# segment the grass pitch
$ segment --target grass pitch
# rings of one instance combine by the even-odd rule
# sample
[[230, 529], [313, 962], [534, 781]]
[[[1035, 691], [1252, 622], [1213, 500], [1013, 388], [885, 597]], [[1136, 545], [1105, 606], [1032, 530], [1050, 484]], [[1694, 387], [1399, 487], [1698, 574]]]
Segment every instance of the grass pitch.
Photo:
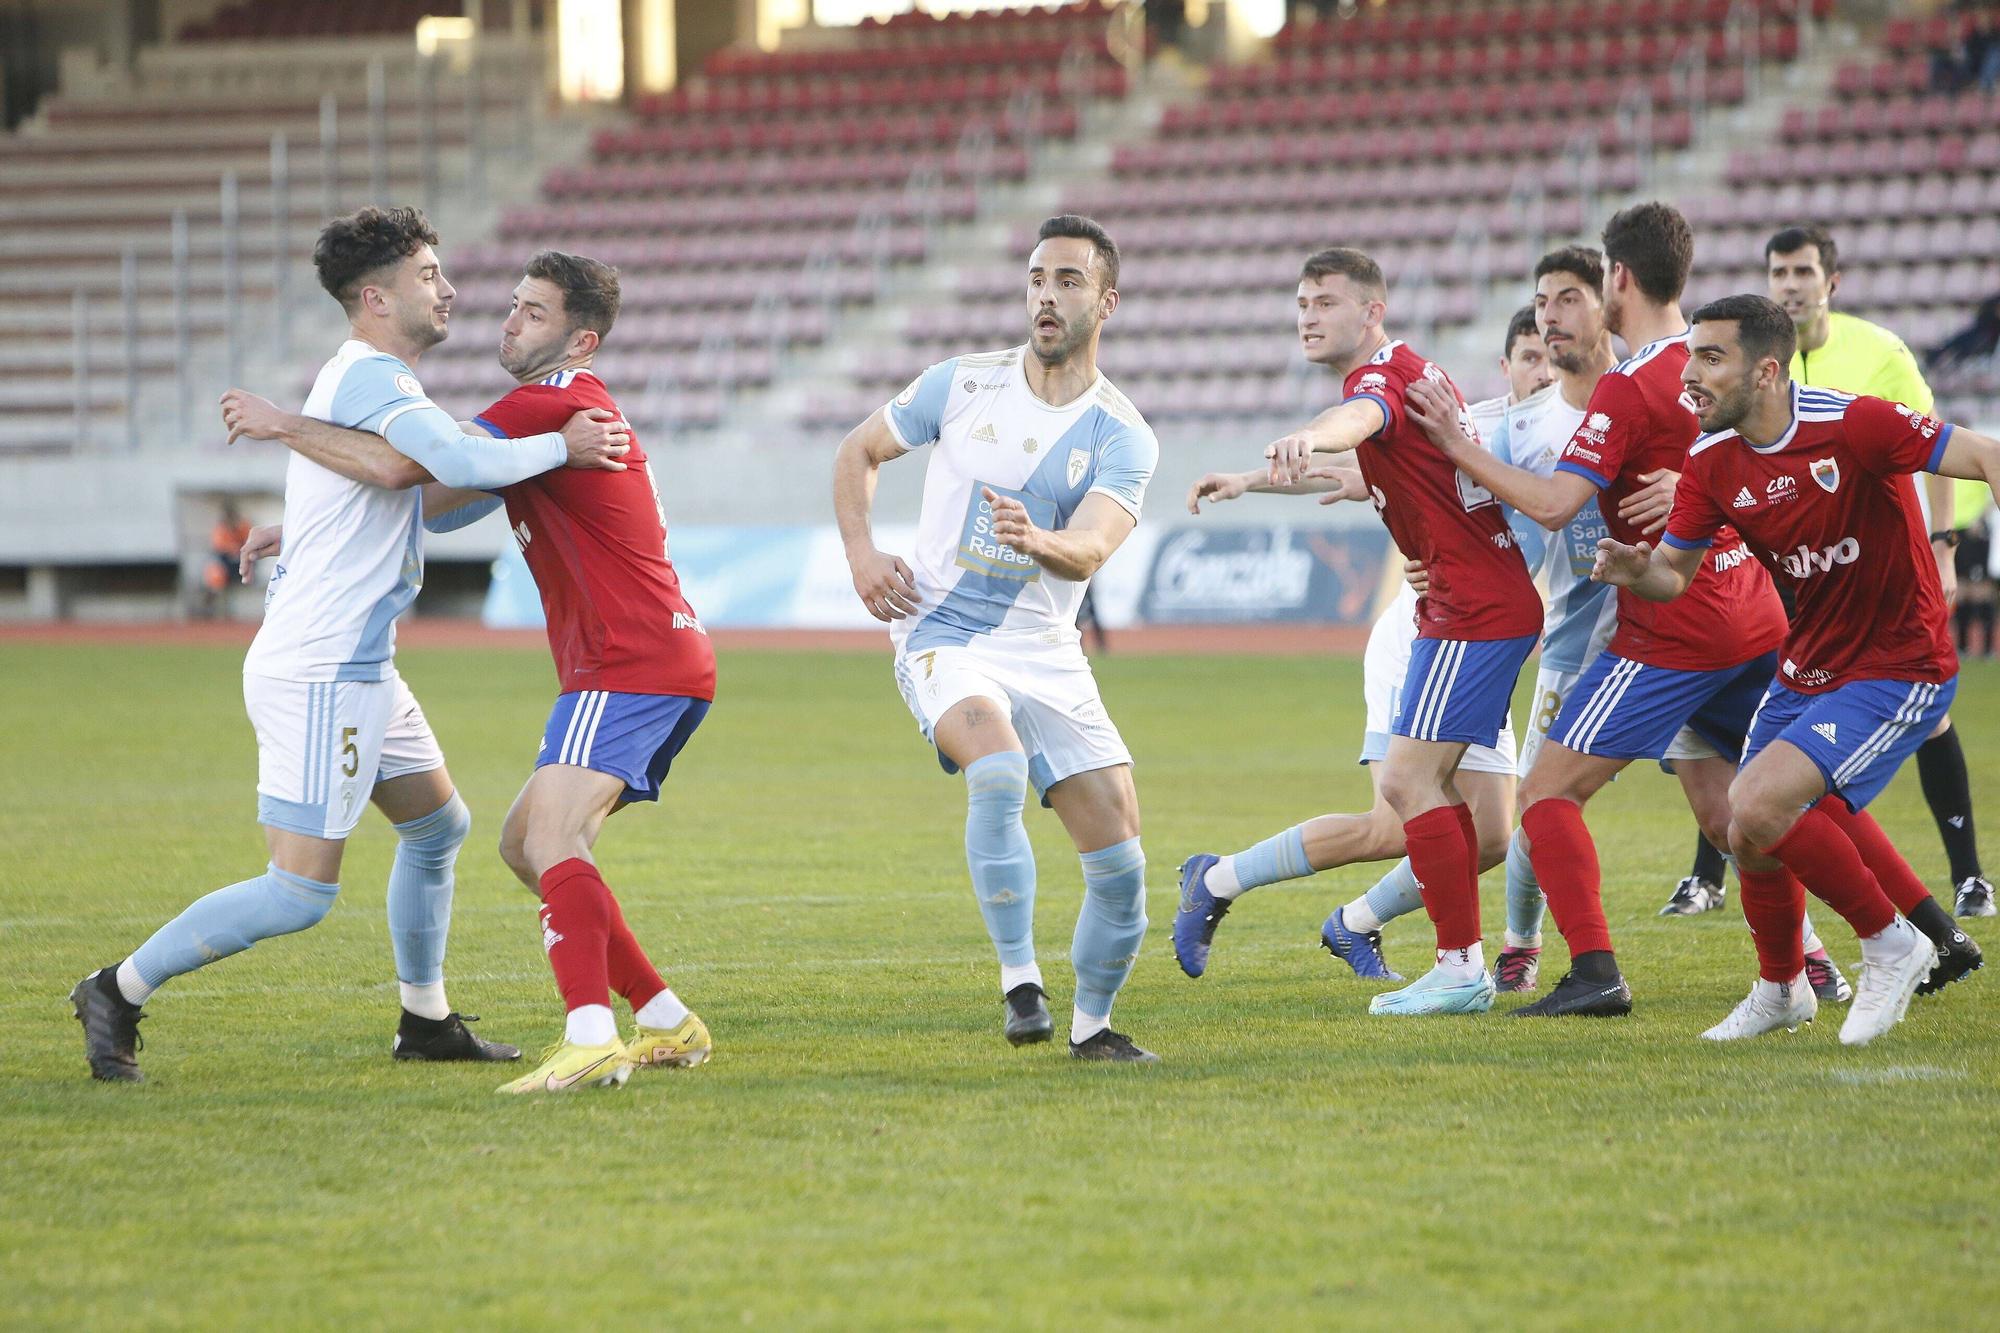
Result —
[[[725, 654], [722, 698], [671, 778], [668, 802], [611, 820], [598, 852], [634, 928], [719, 1042], [707, 1068], [636, 1076], [627, 1090], [550, 1099], [496, 1098], [498, 1070], [398, 1065], [387, 1057], [397, 1006], [381, 902], [392, 840], [373, 813], [350, 845], [341, 904], [324, 924], [171, 984], [148, 1008], [145, 1087], [93, 1085], [64, 996], [78, 975], [120, 957], [196, 895], [260, 869], [253, 758], [234, 649], [0, 646], [0, 1275], [5, 1325], [104, 1327], [1122, 1327], [1925, 1327], [1981, 1321], [1992, 1297], [2000, 1065], [1994, 969], [1916, 1006], [1901, 1029], [1861, 1052], [1837, 1045], [1838, 1011], [1797, 1035], [1720, 1049], [1694, 1040], [1742, 995], [1755, 967], [1737, 906], [1687, 922], [1652, 915], [1685, 865], [1693, 828], [1670, 778], [1636, 769], [1593, 806], [1610, 916], [1639, 1005], [1626, 1022], [1369, 1019], [1366, 988], [1314, 947], [1322, 913], [1373, 880], [1366, 867], [1252, 895], [1231, 917], [1202, 982], [1180, 976], [1167, 939], [1177, 861], [1194, 850], [1232, 850], [1311, 813], [1365, 804], [1358, 662], [1109, 658], [1098, 667], [1110, 707], [1139, 758], [1153, 926], [1116, 1021], [1166, 1058], [1154, 1069], [1079, 1067], [1058, 1043], [1017, 1052], [1002, 1041], [994, 968], [962, 865], [962, 787], [937, 773], [877, 657]], [[527, 773], [554, 685], [540, 652], [419, 650], [403, 660], [477, 822], [462, 860], [448, 975], [454, 1002], [533, 1054], [560, 1024], [532, 907], [491, 850], [507, 802]], [[1059, 1017], [1081, 874], [1056, 821], [1030, 819], [1042, 871], [1037, 934]], [[2000, 674], [1969, 665], [1957, 703], [1978, 794], [2000, 794]], [[1924, 875], [1942, 889], [1943, 856], [1910, 773], [1876, 807]], [[1391, 961], [1420, 967], [1428, 935], [1420, 919], [1391, 929]], [[1821, 926], [1850, 972], [1858, 951], [1835, 917]], [[1488, 932], [1502, 922], [1498, 872], [1485, 879]], [[1553, 931], [1544, 985], [1563, 970]], [[1990, 920], [1973, 933], [2000, 956]]]

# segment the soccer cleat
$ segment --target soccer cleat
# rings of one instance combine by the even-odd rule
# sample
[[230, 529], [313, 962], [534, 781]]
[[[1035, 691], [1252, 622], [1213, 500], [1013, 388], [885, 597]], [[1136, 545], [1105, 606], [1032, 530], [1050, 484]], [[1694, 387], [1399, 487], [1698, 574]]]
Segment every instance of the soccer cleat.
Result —
[[544, 1049], [541, 1063], [532, 1073], [497, 1087], [496, 1092], [512, 1094], [570, 1091], [586, 1087], [621, 1087], [628, 1080], [631, 1071], [623, 1044], [615, 1040], [603, 1045], [584, 1046], [561, 1040]]
[[1996, 915], [1994, 886], [1982, 877], [1975, 876], [1966, 879], [1957, 884], [1954, 911], [1954, 915], [1960, 918], [1989, 917]]
[[1052, 1036], [1053, 1024], [1045, 1002], [1045, 993], [1040, 986], [1032, 982], [1024, 982], [1008, 992], [1004, 998], [1006, 1017], [1004, 1035], [1011, 1044], [1017, 1046], [1047, 1042]]
[[1852, 998], [1853, 989], [1834, 961], [1823, 950], [1805, 957], [1805, 974], [1817, 1000], [1833, 1003], [1846, 1003]]
[[1205, 887], [1203, 879], [1208, 869], [1219, 861], [1219, 856], [1204, 853], [1191, 856], [1180, 867], [1181, 898], [1171, 929], [1176, 960], [1187, 976], [1198, 979], [1205, 971], [1215, 930], [1230, 908], [1231, 900], [1215, 898]]
[[1938, 963], [1938, 952], [1930, 940], [1911, 928], [1914, 943], [1902, 956], [1881, 965], [1864, 959], [1854, 997], [1839, 1037], [1843, 1045], [1856, 1046], [1868, 1044], [1901, 1021], [1918, 986]]
[[1690, 875], [1679, 882], [1667, 902], [1658, 912], [1658, 916], [1692, 916], [1723, 907], [1726, 901], [1726, 887]]
[[1513, 1010], [1511, 1017], [1608, 1017], [1629, 1015], [1632, 1007], [1631, 991], [1621, 975], [1608, 982], [1587, 981], [1572, 972], [1564, 975], [1548, 995], [1535, 1003]]
[[144, 1046], [136, 1026], [146, 1016], [139, 1006], [126, 1001], [116, 987], [115, 969], [107, 967], [87, 976], [75, 986], [69, 996], [75, 1015], [83, 1026], [88, 1064], [93, 1078], [101, 1081], [144, 1082], [144, 1076], [136, 1061], [136, 1052]]
[[628, 1067], [662, 1067], [691, 1068], [703, 1064], [713, 1054], [713, 1043], [709, 1031], [699, 1017], [691, 1013], [674, 1029], [651, 1028], [641, 1025], [635, 1026], [634, 1035], [626, 1044], [625, 1059]]
[[1346, 963], [1359, 979], [1401, 981], [1403, 977], [1388, 967], [1382, 951], [1380, 931], [1357, 932], [1346, 927], [1343, 906], [1326, 919], [1321, 932], [1321, 943], [1334, 957]]
[[504, 1062], [521, 1059], [521, 1051], [515, 1046], [486, 1040], [472, 1033], [465, 1024], [479, 1021], [477, 1017], [451, 1013], [443, 1020], [430, 1020], [403, 1010], [391, 1053], [396, 1060], [486, 1062]]
[[1159, 1062], [1160, 1057], [1137, 1046], [1128, 1036], [1107, 1028], [1099, 1031], [1081, 1043], [1070, 1041], [1070, 1054], [1074, 1059], [1107, 1062], [1144, 1063]]
[[1539, 957], [1540, 947], [1507, 947], [1499, 954], [1494, 971], [1497, 991], [1504, 993], [1520, 993], [1531, 992], [1538, 988]]
[[1496, 992], [1493, 978], [1482, 969], [1476, 978], [1462, 978], [1435, 966], [1431, 971], [1402, 989], [1378, 994], [1371, 999], [1368, 1012], [1373, 1015], [1412, 1016], [1417, 1015], [1482, 1013], [1491, 1009]]
[[1719, 1042], [1745, 1039], [1763, 1035], [1781, 1028], [1794, 1033], [1800, 1026], [1814, 1022], [1819, 1000], [1803, 971], [1790, 982], [1781, 984], [1777, 997], [1770, 996], [1762, 984], [1753, 985], [1749, 994], [1721, 1022], [1700, 1034], [1702, 1039]]
[[1975, 942], [1965, 933], [1954, 928], [1949, 938], [1941, 941], [1933, 940], [1938, 956], [1938, 962], [1915, 990], [1918, 995], [1930, 995], [1979, 969], [1983, 963], [1983, 954]]

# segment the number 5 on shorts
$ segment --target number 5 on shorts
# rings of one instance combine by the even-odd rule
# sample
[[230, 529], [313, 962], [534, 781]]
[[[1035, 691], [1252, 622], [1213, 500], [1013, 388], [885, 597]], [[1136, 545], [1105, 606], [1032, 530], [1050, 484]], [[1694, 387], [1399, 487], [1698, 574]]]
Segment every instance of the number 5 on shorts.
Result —
[[358, 733], [358, 727], [342, 727], [341, 735], [342, 774], [349, 778], [355, 777], [358, 771], [358, 751], [353, 739]]

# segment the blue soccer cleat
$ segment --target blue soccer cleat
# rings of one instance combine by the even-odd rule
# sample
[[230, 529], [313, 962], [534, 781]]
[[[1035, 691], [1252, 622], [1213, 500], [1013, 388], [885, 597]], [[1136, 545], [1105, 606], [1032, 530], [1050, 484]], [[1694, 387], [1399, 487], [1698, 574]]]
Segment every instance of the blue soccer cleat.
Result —
[[1207, 870], [1220, 860], [1217, 855], [1204, 853], [1191, 856], [1180, 867], [1181, 896], [1172, 931], [1175, 956], [1184, 973], [1192, 978], [1199, 978], [1205, 971], [1215, 930], [1230, 908], [1231, 900], [1214, 898], [1203, 882]]
[[1388, 967], [1381, 950], [1380, 931], [1360, 932], [1349, 929], [1344, 921], [1344, 907], [1336, 909], [1323, 925], [1321, 933], [1321, 944], [1336, 958], [1348, 964], [1359, 979], [1401, 981], [1403, 977]]
[[1491, 1009], [1496, 993], [1496, 987], [1491, 975], [1483, 970], [1475, 979], [1462, 979], [1436, 968], [1400, 990], [1375, 995], [1369, 1005], [1369, 1014], [1407, 1016], [1415, 1015], [1484, 1013]]

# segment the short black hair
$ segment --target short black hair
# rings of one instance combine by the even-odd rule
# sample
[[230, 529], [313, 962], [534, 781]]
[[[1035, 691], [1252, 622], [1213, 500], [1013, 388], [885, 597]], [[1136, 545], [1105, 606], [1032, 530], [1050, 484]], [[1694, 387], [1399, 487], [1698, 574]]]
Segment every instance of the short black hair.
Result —
[[1818, 224], [1803, 224], [1786, 227], [1771, 235], [1764, 248], [1764, 256], [1767, 262], [1773, 255], [1793, 253], [1808, 246], [1816, 247], [1821, 267], [1825, 274], [1830, 277], [1839, 272], [1838, 249], [1833, 237], [1826, 227]]
[[1690, 322], [1736, 322], [1739, 342], [1752, 363], [1768, 356], [1776, 359], [1788, 379], [1791, 362], [1796, 349], [1796, 332], [1792, 319], [1781, 306], [1761, 295], [1739, 294], [1718, 299], [1702, 306], [1693, 313]]
[[313, 262], [322, 286], [351, 315], [367, 278], [414, 254], [422, 245], [437, 245], [438, 235], [422, 211], [408, 206], [385, 209], [370, 206], [334, 220], [324, 227], [314, 247]]
[[1603, 248], [1606, 259], [1629, 269], [1643, 294], [1661, 305], [1678, 300], [1684, 289], [1693, 260], [1693, 233], [1683, 214], [1670, 205], [1656, 201], [1635, 205], [1614, 214], [1603, 231]]
[[619, 313], [621, 298], [619, 272], [615, 267], [594, 259], [553, 250], [545, 250], [534, 255], [526, 266], [525, 277], [549, 281], [562, 292], [565, 316], [571, 330], [582, 328], [595, 331], [601, 340], [608, 335]]
[[1120, 268], [1119, 248], [1105, 229], [1093, 219], [1075, 214], [1064, 214], [1048, 218], [1038, 227], [1037, 242], [1055, 238], [1069, 238], [1086, 240], [1092, 243], [1097, 253], [1104, 279], [1100, 290], [1111, 290], [1117, 287]]
[[1310, 255], [1302, 266], [1301, 279], [1319, 280], [1336, 274], [1347, 277], [1352, 283], [1368, 292], [1374, 299], [1386, 300], [1387, 289], [1381, 269], [1373, 259], [1360, 250], [1347, 247], [1330, 247]]
[[1506, 332], [1502, 358], [1510, 360], [1514, 345], [1521, 337], [1538, 334], [1538, 326], [1534, 306], [1529, 304], [1516, 311], [1510, 320]]
[[1552, 273], [1566, 273], [1582, 279], [1587, 286], [1601, 296], [1604, 285], [1604, 255], [1593, 247], [1573, 245], [1559, 248], [1544, 255], [1536, 264], [1533, 276], [1536, 281]]

